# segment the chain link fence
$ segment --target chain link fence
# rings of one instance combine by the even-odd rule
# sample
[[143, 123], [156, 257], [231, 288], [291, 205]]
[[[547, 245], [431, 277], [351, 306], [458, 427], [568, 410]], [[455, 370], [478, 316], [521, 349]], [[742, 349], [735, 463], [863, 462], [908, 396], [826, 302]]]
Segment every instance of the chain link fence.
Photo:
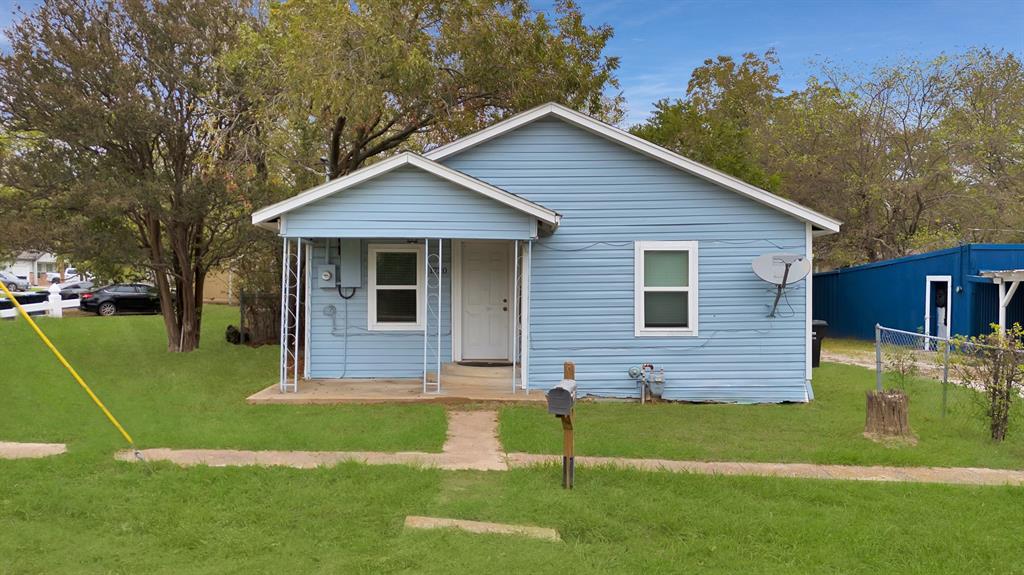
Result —
[[881, 392], [886, 386], [904, 389], [909, 381], [914, 378], [923, 377], [941, 381], [942, 385], [941, 416], [945, 417], [948, 409], [948, 389], [950, 382], [950, 366], [957, 349], [951, 340], [934, 336], [894, 329], [876, 325], [875, 338], [876, 387]]
[[[983, 344], [971, 338], [945, 338], [900, 330], [876, 325], [875, 342], [876, 388], [881, 392], [885, 387], [905, 389], [908, 382], [916, 377], [942, 381], [941, 415], [945, 418], [948, 408], [949, 386], [954, 385], [970, 389], [983, 395], [998, 392], [990, 378], [992, 372], [985, 372], [986, 366], [998, 363], [1008, 358], [1005, 354], [1015, 354], [1017, 364], [1024, 364], [1024, 356], [1017, 351]], [[1011, 391], [1024, 399], [1024, 388], [1018, 384], [1010, 383]]]

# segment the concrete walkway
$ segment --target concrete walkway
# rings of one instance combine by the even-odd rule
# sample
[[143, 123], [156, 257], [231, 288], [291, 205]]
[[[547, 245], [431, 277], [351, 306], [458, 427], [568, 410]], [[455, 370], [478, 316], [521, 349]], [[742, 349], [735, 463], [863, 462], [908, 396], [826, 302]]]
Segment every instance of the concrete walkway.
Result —
[[[974, 485], [1024, 485], [1024, 471], [978, 468], [899, 467], [881, 466], [824, 465], [796, 463], [716, 462], [577, 456], [576, 463], [578, 467], [608, 466], [649, 471], [661, 471], [691, 473], [711, 475], [744, 475], [816, 479], [932, 483]], [[561, 462], [561, 456], [518, 453], [512, 453], [507, 455], [508, 467], [524, 467]]]
[[62, 454], [67, 451], [65, 443], [33, 443], [11, 442], [0, 442], [0, 459], [42, 458]]
[[[498, 417], [495, 411], [453, 411], [448, 413], [449, 423], [447, 438], [442, 453], [402, 452], [251, 451], [195, 449], [149, 449], [141, 451], [148, 461], [168, 461], [179, 465], [238, 466], [253, 465], [309, 468], [334, 465], [344, 461], [355, 461], [367, 464], [401, 464], [444, 469], [498, 471], [560, 462], [561, 456], [504, 452], [497, 437]], [[642, 470], [691, 473], [713, 475], [744, 475], [835, 480], [909, 482], [978, 485], [1024, 485], [1024, 470], [1001, 470], [997, 469], [824, 465], [796, 463], [718, 462], [578, 456], [575, 461], [580, 467], [609, 466]], [[120, 461], [135, 461], [132, 451], [121, 451], [116, 456]]]
[[[213, 467], [258, 465], [263, 466], [284, 466], [304, 469], [334, 465], [346, 461], [355, 461], [367, 464], [402, 464], [454, 470], [503, 470], [507, 468], [497, 435], [497, 411], [453, 411], [448, 413], [448, 427], [447, 438], [441, 453], [409, 452], [359, 452], [243, 450], [201, 449], [174, 449], [160, 448], [140, 450], [146, 461], [167, 461], [183, 466], [205, 465]], [[120, 461], [136, 461], [133, 452], [125, 450], [114, 455]]]

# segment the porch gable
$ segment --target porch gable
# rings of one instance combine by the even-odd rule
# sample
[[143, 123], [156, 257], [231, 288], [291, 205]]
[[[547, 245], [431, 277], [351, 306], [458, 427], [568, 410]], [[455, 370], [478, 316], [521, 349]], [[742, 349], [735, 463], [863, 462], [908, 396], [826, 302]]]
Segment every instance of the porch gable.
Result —
[[530, 239], [538, 237], [539, 225], [553, 230], [560, 218], [555, 212], [484, 182], [411, 153], [404, 153], [339, 179], [329, 182], [255, 213], [252, 220], [258, 225], [276, 227], [283, 237], [322, 238], [406, 238], [441, 237], [453, 239]]

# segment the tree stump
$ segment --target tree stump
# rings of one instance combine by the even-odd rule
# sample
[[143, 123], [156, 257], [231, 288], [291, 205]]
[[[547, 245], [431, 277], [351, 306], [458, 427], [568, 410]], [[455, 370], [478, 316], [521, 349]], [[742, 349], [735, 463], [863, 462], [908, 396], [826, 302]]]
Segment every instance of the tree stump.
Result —
[[886, 390], [880, 392], [871, 390], [867, 394], [867, 405], [865, 433], [876, 436], [910, 436], [911, 432], [908, 421], [908, 396], [900, 390]]

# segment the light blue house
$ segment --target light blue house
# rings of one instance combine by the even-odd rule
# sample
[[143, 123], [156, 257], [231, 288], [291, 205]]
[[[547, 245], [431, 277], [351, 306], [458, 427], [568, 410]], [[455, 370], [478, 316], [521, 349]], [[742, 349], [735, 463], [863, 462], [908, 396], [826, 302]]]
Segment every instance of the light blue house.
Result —
[[557, 104], [546, 104], [424, 154], [402, 153], [254, 213], [253, 222], [276, 230], [284, 239], [284, 319], [281, 370], [282, 390], [295, 391], [307, 379], [416, 378], [427, 393], [444, 392], [446, 376], [464, 383], [474, 366], [492, 376], [495, 365], [510, 365], [507, 385], [517, 393], [547, 389], [561, 380], [563, 361], [574, 361], [581, 395], [638, 398], [639, 388], [629, 368], [653, 363], [655, 374], [664, 369], [665, 399], [736, 402], [804, 402], [811, 399], [810, 281], [788, 285], [774, 317], [768, 317], [777, 289], [752, 273], [751, 261], [765, 253], [796, 253], [811, 258], [813, 237], [839, 231], [839, 222]]

